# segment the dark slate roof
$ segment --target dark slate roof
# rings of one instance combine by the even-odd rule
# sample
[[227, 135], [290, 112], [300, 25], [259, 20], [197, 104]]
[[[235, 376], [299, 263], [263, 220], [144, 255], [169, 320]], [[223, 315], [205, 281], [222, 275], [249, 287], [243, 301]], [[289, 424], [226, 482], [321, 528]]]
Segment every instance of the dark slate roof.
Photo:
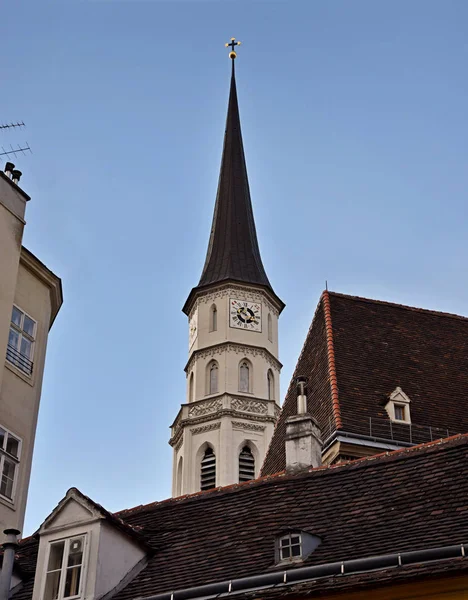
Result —
[[[468, 432], [468, 321], [465, 317], [329, 292], [323, 292], [293, 376], [262, 470], [263, 475], [275, 473], [285, 468], [284, 441], [287, 417], [296, 413], [296, 391], [293, 382], [298, 375], [308, 377], [308, 408], [319, 422], [324, 440], [337, 429], [359, 434], [369, 434], [369, 417], [372, 421], [373, 435], [384, 438], [395, 438], [404, 442], [422, 443], [433, 438]], [[412, 425], [411, 432], [407, 425], [393, 425], [392, 433], [384, 405], [396, 387], [400, 387], [411, 400], [410, 408]]]
[[228, 280], [263, 286], [274, 293], [263, 266], [259, 249], [251, 200], [241, 130], [235, 76], [233, 67], [231, 80], [229, 101], [219, 181], [212, 225], [205, 264], [198, 286], [192, 290], [191, 296], [198, 288]]
[[[412, 550], [420, 550], [462, 543], [468, 541], [468, 434], [355, 461], [311, 470], [295, 475], [282, 474], [138, 507], [121, 512], [116, 515], [141, 533], [156, 551], [147, 565], [115, 598], [119, 600], [148, 597], [153, 594], [269, 572], [275, 567], [274, 537], [288, 529], [300, 529], [322, 537], [322, 543], [304, 564], [313, 565]], [[35, 549], [35, 544], [28, 540], [19, 548], [20, 562], [28, 562]], [[31, 600], [30, 584], [14, 596], [15, 600]], [[415, 577], [415, 568], [408, 572]], [[375, 573], [376, 581], [383, 574]], [[342, 577], [338, 585], [345, 585]]]

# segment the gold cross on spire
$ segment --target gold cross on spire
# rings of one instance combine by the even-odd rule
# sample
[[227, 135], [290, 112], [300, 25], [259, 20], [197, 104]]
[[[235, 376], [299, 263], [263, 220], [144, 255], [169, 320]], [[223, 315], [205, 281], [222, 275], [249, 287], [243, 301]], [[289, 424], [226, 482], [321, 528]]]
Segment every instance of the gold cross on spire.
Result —
[[231, 47], [231, 52], [229, 53], [229, 57], [233, 60], [238, 56], [234, 50], [234, 49], [236, 46], [241, 45], [241, 42], [240, 41], [236, 41], [235, 38], [231, 38], [231, 39], [230, 43], [227, 43], [226, 42], [225, 47]]

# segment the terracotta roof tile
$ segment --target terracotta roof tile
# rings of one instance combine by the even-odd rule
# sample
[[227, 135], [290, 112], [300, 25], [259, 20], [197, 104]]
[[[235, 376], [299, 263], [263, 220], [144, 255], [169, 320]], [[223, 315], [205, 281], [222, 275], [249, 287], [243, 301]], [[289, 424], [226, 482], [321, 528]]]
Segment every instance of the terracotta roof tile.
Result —
[[[293, 476], [282, 473], [240, 485], [235, 485], [138, 507], [118, 513], [118, 517], [140, 532], [151, 546], [158, 549], [144, 570], [115, 597], [119, 600], [127, 600], [194, 586], [267, 572], [274, 567], [275, 555], [274, 548], [275, 536], [289, 527], [303, 529], [322, 537], [322, 545], [304, 562], [311, 565], [396, 552], [456, 544], [468, 540], [468, 521], [463, 510], [468, 496], [468, 434], [378, 456], [313, 470]], [[24, 549], [20, 546], [20, 564], [34, 562], [34, 542], [29, 541]], [[32, 587], [29, 583], [15, 596], [15, 600], [30, 600]]]
[[[274, 473], [285, 468], [284, 442], [287, 418], [296, 413], [296, 391], [293, 381], [299, 375], [308, 377], [308, 409], [319, 422], [324, 440], [337, 428], [354, 433], [416, 443], [458, 432], [468, 432], [468, 319], [460, 316], [324, 291], [320, 300], [294, 373], [262, 470], [262, 474]], [[391, 424], [384, 406], [395, 388], [400, 386], [411, 401], [410, 407], [412, 427], [402, 424]]]

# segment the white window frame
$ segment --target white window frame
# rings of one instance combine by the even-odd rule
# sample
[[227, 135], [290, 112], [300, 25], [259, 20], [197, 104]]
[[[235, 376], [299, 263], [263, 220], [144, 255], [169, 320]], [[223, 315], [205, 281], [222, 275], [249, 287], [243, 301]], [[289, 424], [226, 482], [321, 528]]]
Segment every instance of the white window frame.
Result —
[[[22, 439], [17, 435], [13, 433], [2, 425], [0, 427], [5, 433], [3, 447], [0, 447], [0, 483], [3, 476], [3, 472], [5, 460], [6, 459], [15, 464], [15, 471], [12, 488], [12, 496], [11, 498], [5, 495], [0, 492], [0, 498], [4, 499], [11, 503], [14, 503], [16, 494], [16, 490], [19, 473], [22, 445]], [[18, 447], [18, 456], [16, 457], [6, 451], [8, 436], [11, 436], [19, 442]]]
[[[25, 311], [16, 305], [13, 305], [9, 331], [12, 329], [18, 334], [18, 345], [14, 349], [20, 356], [24, 356], [25, 359], [31, 363], [31, 370], [29, 371], [17, 360], [8, 354], [8, 347], [10, 347], [10, 343], [8, 341], [6, 360], [17, 369], [26, 376], [31, 377], [33, 372], [34, 358], [35, 346], [37, 334], [37, 321]], [[31, 353], [29, 357], [25, 355], [21, 354], [20, 350], [23, 337], [31, 343]], [[24, 320], [27, 316], [34, 324], [32, 336], [24, 331]], [[20, 325], [15, 324], [12, 319], [13, 315], [13, 309], [18, 310], [22, 315]]]
[[[49, 561], [52, 545], [65, 541], [65, 547], [60, 570], [60, 580], [57, 600], [72, 600], [82, 598], [84, 594], [87, 573], [88, 559], [88, 545], [89, 532], [82, 532], [68, 537], [55, 539], [48, 542], [47, 549], [47, 554], [44, 566], [44, 573], [41, 594], [41, 600], [44, 600], [46, 588]], [[66, 580], [66, 575], [68, 558], [69, 554], [70, 542], [77, 538], [83, 538], [83, 554], [81, 566], [81, 574], [78, 595], [63, 597]]]
[[[303, 544], [302, 533], [297, 531], [293, 531], [283, 535], [278, 538], [278, 563], [285, 563], [297, 561], [302, 561], [303, 557]], [[297, 543], [292, 544], [292, 537], [299, 537], [299, 547], [300, 551], [299, 555], [295, 556], [292, 555], [292, 546], [297, 547]], [[283, 557], [282, 550], [288, 548], [290, 551], [291, 556]], [[282, 546], [282, 540], [288, 540], [289, 544]]]

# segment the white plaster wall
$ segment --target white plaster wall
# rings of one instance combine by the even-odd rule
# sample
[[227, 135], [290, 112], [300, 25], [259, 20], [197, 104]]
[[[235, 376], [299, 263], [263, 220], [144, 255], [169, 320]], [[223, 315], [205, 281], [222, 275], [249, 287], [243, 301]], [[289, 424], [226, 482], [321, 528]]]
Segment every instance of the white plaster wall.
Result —
[[8, 312], [8, 329], [11, 316], [11, 312], [13, 303], [32, 317], [37, 323], [36, 338], [33, 359], [33, 374], [29, 377], [5, 361], [2, 369], [3, 375], [0, 391], [1, 404], [0, 415], [0, 424], [22, 439], [21, 456], [13, 504], [0, 497], [0, 531], [10, 526], [22, 530], [27, 497], [42, 384], [47, 342], [51, 311], [51, 305], [49, 288], [26, 268], [21, 262], [18, 271], [14, 298]]
[[[5, 358], [8, 339], [8, 335], [13, 301], [14, 299], [24, 223], [4, 206], [5, 199], [2, 195], [4, 185], [8, 185], [0, 178], [0, 271], [1, 275], [0, 280], [0, 356]], [[1, 385], [3, 374], [3, 369], [0, 369], [0, 385]]]
[[97, 562], [95, 597], [97, 599], [112, 590], [145, 556], [145, 551], [126, 536], [110, 526], [106, 522], [102, 522], [100, 534]]

